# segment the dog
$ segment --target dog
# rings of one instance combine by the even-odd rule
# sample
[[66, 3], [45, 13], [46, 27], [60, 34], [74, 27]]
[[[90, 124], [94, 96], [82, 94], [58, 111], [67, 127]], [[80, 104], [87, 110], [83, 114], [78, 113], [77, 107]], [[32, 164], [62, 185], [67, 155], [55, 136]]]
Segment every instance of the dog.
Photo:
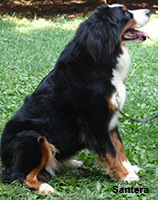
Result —
[[3, 169], [1, 176], [2, 180], [19, 180], [40, 195], [44, 191], [46, 194], [53, 193], [53, 187], [42, 180], [52, 177], [63, 164], [76, 169], [84, 164], [80, 161], [72, 160], [71, 157], [81, 150], [85, 148], [95, 152], [101, 161], [101, 165], [105, 168], [105, 172], [110, 174], [113, 179], [117, 181], [126, 181], [130, 182], [139, 180], [138, 174], [139, 168], [130, 164], [124, 153], [122, 142], [118, 128], [118, 122], [119, 110], [122, 109], [125, 99], [125, 86], [124, 82], [130, 63], [130, 57], [125, 42], [144, 42], [149, 36], [145, 33], [135, 29], [143, 26], [150, 20], [150, 10], [146, 9], [133, 10], [129, 10], [124, 6], [120, 4], [104, 4], [96, 9], [89, 18], [80, 24], [73, 39], [67, 45], [59, 57], [53, 70], [42, 80], [33, 93], [25, 98], [24, 103], [9, 121], [4, 128], [1, 139], [1, 158]]

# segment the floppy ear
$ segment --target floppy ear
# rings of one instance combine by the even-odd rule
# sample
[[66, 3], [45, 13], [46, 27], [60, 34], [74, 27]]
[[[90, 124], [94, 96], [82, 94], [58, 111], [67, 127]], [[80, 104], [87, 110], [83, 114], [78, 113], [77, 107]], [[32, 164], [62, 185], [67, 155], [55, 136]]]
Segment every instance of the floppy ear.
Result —
[[94, 23], [90, 25], [88, 30], [86, 44], [86, 48], [95, 61], [104, 62], [107, 58], [113, 54], [115, 50], [119, 45], [119, 39], [116, 26], [113, 24], [108, 23], [104, 23], [103, 21], [95, 23]]

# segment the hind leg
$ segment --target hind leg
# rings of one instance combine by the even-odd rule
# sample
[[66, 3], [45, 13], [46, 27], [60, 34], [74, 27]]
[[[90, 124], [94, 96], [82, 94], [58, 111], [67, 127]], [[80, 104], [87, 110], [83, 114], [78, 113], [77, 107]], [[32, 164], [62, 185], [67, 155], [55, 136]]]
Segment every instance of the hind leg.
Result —
[[49, 184], [42, 182], [38, 181], [37, 176], [41, 169], [46, 168], [46, 170], [48, 165], [50, 168], [50, 163], [55, 165], [56, 161], [54, 156], [55, 156], [56, 151], [55, 147], [48, 142], [45, 137], [39, 137], [38, 140], [39, 143], [41, 148], [42, 154], [42, 158], [41, 162], [38, 167], [34, 168], [26, 177], [24, 181], [25, 184], [32, 189], [38, 194], [40, 195], [43, 191], [47, 196], [49, 193], [53, 193], [54, 191], [53, 186], [52, 188]]
[[7, 129], [2, 136], [1, 145], [1, 154], [3, 170], [1, 176], [3, 181], [7, 180], [10, 181], [18, 180], [22, 183], [29, 172], [40, 164], [42, 157], [41, 149], [39, 144], [37, 141], [37, 137], [40, 135], [33, 131], [23, 131], [17, 134], [12, 137], [8, 137], [9, 132], [8, 134]]
[[54, 191], [53, 186], [52, 188], [49, 184], [42, 182], [38, 181], [37, 177], [39, 170], [39, 168], [43, 167], [41, 166], [40, 166], [36, 168], [30, 172], [27, 176], [24, 181], [25, 185], [26, 185], [30, 188], [34, 190], [36, 193], [40, 195], [43, 191], [47, 196], [49, 193], [53, 193]]
[[[3, 137], [3, 139], [1, 143], [2, 145], [2, 149], [1, 153], [2, 159], [2, 164], [4, 169], [2, 173], [2, 179], [5, 180], [13, 181], [14, 180], [18, 180], [22, 183], [24, 182], [27, 186], [39, 194], [43, 192], [47, 194], [53, 192], [53, 188], [47, 184], [42, 182], [38, 181], [38, 173], [44, 168], [48, 171], [51, 167], [56, 165], [55, 155], [56, 151], [55, 147], [48, 142], [45, 137], [38, 136], [40, 135], [34, 131], [23, 131], [15, 136], [15, 138], [8, 139], [8, 138]], [[7, 144], [9, 145], [4, 145]]]

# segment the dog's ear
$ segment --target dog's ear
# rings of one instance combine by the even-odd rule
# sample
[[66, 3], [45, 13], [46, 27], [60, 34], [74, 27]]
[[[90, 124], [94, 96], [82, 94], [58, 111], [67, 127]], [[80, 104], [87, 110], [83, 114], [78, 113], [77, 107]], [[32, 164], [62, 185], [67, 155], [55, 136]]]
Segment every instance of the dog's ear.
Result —
[[87, 34], [86, 47], [87, 50], [96, 62], [103, 62], [107, 59], [114, 54], [116, 48], [118, 48], [120, 40], [118, 36], [117, 29], [114, 25], [112, 28], [112, 25], [108, 23], [105, 22], [105, 23], [101, 21], [101, 22], [91, 24], [91, 25]]

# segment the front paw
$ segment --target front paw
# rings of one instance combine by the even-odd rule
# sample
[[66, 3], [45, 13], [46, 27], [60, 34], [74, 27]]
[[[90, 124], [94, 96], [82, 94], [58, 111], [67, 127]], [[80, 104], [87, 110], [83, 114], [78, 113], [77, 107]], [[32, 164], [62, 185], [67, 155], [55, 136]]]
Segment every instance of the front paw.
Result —
[[127, 181], [129, 183], [135, 181], [139, 181], [139, 179], [138, 174], [137, 176], [134, 172], [130, 172], [124, 179], [123, 181]]
[[83, 164], [83, 162], [82, 161], [78, 161], [73, 159], [71, 160], [70, 160], [65, 163], [66, 165], [67, 166], [73, 169], [75, 169], [76, 167], [76, 169], [80, 168]]
[[138, 167], [139, 166], [133, 165], [132, 166], [132, 167], [135, 173], [137, 173], [141, 170], [143, 169]]
[[142, 169], [135, 165], [131, 165], [131, 164], [128, 160], [123, 162], [122, 161], [122, 165], [126, 168], [129, 173], [138, 173], [141, 169], [142, 171]]

